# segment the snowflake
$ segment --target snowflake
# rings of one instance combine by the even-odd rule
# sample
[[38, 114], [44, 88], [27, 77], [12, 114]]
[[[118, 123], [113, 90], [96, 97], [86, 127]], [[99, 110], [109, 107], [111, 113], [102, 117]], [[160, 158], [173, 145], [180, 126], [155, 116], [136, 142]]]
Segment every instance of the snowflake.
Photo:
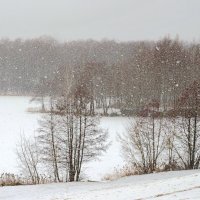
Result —
[[156, 46], [156, 50], [159, 51], [160, 49], [160, 48]]

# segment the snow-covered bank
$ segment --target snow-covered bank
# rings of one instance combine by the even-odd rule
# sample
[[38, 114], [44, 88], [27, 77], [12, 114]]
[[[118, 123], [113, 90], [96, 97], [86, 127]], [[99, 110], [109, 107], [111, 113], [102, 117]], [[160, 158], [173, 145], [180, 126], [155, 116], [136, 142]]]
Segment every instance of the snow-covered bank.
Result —
[[132, 200], [136, 199], [140, 200], [144, 199], [165, 199], [169, 200], [184, 199], [200, 199], [200, 170], [195, 170], [191, 171], [182, 171], [166, 172], [154, 174], [136, 176], [123, 178], [115, 181], [109, 182], [82, 182], [76, 183], [54, 184], [31, 186], [24, 186], [6, 187], [0, 188], [0, 199], [5, 200], [95, 200], [105, 200], [103, 199], [112, 200]]

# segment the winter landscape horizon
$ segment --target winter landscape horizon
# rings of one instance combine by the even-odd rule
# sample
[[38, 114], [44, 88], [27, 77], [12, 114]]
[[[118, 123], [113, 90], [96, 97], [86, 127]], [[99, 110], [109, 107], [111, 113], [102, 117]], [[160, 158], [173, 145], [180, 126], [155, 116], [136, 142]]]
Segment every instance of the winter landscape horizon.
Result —
[[156, 0], [152, 1], [146, 0], [58, 0], [0, 0], [0, 142], [0, 200], [151, 200], [200, 200], [200, 43], [199, 12], [200, 0]]

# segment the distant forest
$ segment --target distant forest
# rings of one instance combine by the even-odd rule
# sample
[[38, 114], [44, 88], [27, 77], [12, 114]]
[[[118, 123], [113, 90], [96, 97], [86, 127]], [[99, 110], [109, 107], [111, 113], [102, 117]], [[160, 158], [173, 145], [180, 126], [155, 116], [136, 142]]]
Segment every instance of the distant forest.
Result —
[[62, 96], [68, 94], [73, 90], [82, 88], [87, 95], [92, 107], [103, 108], [104, 114], [107, 114], [109, 108], [127, 109], [139, 108], [154, 100], [158, 101], [163, 109], [173, 108], [184, 90], [188, 87], [195, 81], [199, 82], [200, 76], [200, 44], [195, 42], [191, 43], [187, 43], [179, 40], [166, 37], [158, 41], [120, 42], [106, 40], [98, 41], [91, 40], [81, 41], [75, 41], [62, 43], [48, 37], [43, 37], [39, 38], [26, 40], [17, 39], [13, 41], [6, 39], [0, 39], [0, 95], [25, 95], [42, 97], [47, 96]]

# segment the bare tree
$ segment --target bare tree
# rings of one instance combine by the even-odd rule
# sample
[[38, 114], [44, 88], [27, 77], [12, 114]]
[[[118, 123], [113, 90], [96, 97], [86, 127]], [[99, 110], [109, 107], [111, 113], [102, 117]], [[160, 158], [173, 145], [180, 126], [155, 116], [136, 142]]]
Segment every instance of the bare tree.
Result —
[[17, 146], [17, 154], [19, 162], [19, 166], [23, 172], [24, 175], [30, 177], [32, 181], [32, 184], [38, 184], [40, 183], [39, 168], [39, 156], [38, 147], [36, 141], [37, 140], [30, 141], [32, 140], [28, 139], [23, 135], [22, 134], [21, 139]]
[[38, 134], [37, 138], [40, 150], [41, 158], [43, 160], [44, 164], [47, 164], [47, 167], [53, 170], [53, 173], [55, 182], [59, 182], [61, 181], [59, 173], [59, 147], [58, 138], [57, 134], [58, 134], [56, 127], [57, 122], [55, 112], [54, 114], [53, 101], [51, 97], [50, 99], [50, 112], [48, 115], [44, 115], [42, 119], [39, 121], [40, 127], [38, 130]]
[[65, 99], [57, 106], [60, 111], [60, 121], [59, 125], [60, 133], [60, 140], [62, 143], [62, 149], [64, 152], [63, 156], [66, 160], [67, 168], [69, 172], [69, 181], [77, 181], [80, 179], [80, 175], [83, 163], [87, 162], [101, 155], [101, 153], [105, 151], [107, 147], [106, 141], [107, 137], [107, 132], [99, 127], [99, 121], [97, 116], [90, 116], [90, 109], [89, 107], [90, 99], [88, 99], [86, 89], [80, 86], [75, 90], [73, 95], [67, 99]]
[[187, 88], [186, 88], [184, 92], [182, 93], [177, 105], [178, 109], [174, 111], [176, 112], [176, 114], [180, 116], [177, 120], [178, 129], [177, 134], [177, 140], [179, 141], [177, 146], [175, 149], [178, 156], [180, 160], [186, 169], [195, 169], [199, 167], [200, 157], [199, 147], [200, 147], [199, 119], [200, 109], [200, 86], [199, 82], [195, 81]]
[[[143, 173], [149, 173], [154, 171], [161, 166], [161, 153], [164, 151], [166, 143], [166, 133], [164, 129], [163, 130], [164, 124], [163, 118], [158, 115], [158, 107], [156, 102], [153, 102], [148, 105], [148, 116], [142, 117], [137, 120], [136, 123], [131, 123], [127, 130], [127, 132], [120, 136], [120, 140], [122, 145], [123, 154], [127, 159], [127, 160], [141, 169]], [[146, 110], [145, 111], [146, 114]]]

